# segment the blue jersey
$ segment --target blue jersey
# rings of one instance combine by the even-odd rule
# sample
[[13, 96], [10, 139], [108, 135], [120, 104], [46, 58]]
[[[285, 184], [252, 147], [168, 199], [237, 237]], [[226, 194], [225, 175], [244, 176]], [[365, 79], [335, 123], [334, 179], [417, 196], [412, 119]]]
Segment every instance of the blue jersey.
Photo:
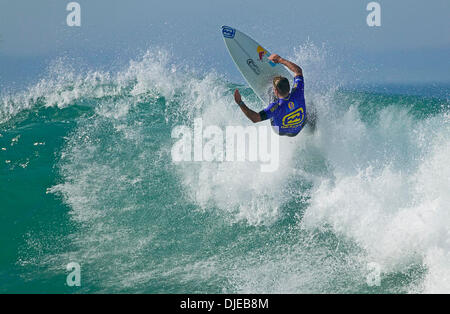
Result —
[[306, 111], [304, 93], [304, 81], [303, 76], [296, 76], [294, 79], [294, 84], [288, 97], [279, 99], [271, 104], [259, 113], [262, 120], [271, 119], [271, 124], [278, 127], [278, 133], [281, 135], [288, 135], [293, 136], [300, 132], [306, 121]]

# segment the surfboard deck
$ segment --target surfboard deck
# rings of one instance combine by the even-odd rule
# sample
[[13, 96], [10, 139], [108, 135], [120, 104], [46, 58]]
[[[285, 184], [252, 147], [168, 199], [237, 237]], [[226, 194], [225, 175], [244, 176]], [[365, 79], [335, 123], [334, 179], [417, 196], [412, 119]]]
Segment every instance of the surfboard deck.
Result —
[[234, 28], [227, 26], [222, 26], [222, 33], [225, 44], [232, 59], [240, 72], [246, 81], [266, 107], [273, 99], [273, 91], [272, 84], [274, 76], [283, 76], [292, 81], [293, 77], [291, 73], [282, 65], [271, 62], [268, 58], [271, 54], [257, 42], [247, 35]]

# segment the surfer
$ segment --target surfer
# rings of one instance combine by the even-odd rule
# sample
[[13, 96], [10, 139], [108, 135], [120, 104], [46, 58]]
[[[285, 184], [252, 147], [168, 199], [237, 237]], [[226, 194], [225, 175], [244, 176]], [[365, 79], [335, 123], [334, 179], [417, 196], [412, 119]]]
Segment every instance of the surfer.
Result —
[[273, 92], [277, 100], [269, 104], [268, 107], [258, 113], [247, 107], [242, 99], [238, 89], [235, 90], [234, 95], [235, 100], [245, 115], [254, 123], [266, 120], [271, 118], [271, 123], [277, 133], [281, 136], [296, 136], [306, 124], [306, 110], [304, 94], [304, 85], [302, 69], [297, 65], [292, 62], [285, 59], [276, 54], [271, 54], [268, 59], [275, 63], [279, 63], [284, 65], [294, 73], [294, 84], [291, 91], [289, 80], [283, 76], [278, 76], [273, 79]]

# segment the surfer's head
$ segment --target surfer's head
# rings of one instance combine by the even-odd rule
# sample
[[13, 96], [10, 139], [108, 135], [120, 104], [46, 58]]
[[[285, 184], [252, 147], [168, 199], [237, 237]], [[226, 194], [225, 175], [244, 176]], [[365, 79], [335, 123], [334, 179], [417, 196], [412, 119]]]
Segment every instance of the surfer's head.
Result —
[[279, 98], [284, 98], [288, 96], [290, 91], [290, 86], [289, 81], [287, 78], [280, 76], [275, 76], [273, 80], [273, 86], [275, 95]]

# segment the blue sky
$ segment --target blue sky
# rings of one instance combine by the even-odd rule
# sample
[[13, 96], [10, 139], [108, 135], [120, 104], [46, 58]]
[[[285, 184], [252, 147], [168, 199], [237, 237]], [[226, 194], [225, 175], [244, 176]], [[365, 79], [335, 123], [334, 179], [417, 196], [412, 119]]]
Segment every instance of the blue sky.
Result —
[[[55, 0], [0, 0], [0, 81], [4, 85], [14, 82], [32, 80], [42, 74], [51, 61], [62, 56], [75, 59], [92, 67], [107, 69], [127, 62], [148, 48], [157, 46], [167, 48], [178, 61], [207, 70], [208, 66], [224, 73], [233, 80], [239, 77], [226, 52], [219, 31], [221, 25], [232, 25], [254, 37], [271, 51], [286, 55], [292, 54], [293, 49], [309, 40], [318, 45], [327, 44], [346, 76], [357, 75], [354, 67], [360, 67], [363, 73], [357, 81], [378, 82], [450, 82], [450, 0], [421, 1], [413, 0], [378, 1], [381, 6], [381, 27], [369, 27], [366, 23], [366, 5], [371, 1], [359, 0], [338, 1], [334, 0], [306, 1], [228, 0], [150, 1], [86, 0], [77, 1], [81, 6], [81, 27], [67, 27], [66, 22], [66, 5], [71, 1]], [[363, 71], [372, 68], [377, 70], [373, 73]]]

